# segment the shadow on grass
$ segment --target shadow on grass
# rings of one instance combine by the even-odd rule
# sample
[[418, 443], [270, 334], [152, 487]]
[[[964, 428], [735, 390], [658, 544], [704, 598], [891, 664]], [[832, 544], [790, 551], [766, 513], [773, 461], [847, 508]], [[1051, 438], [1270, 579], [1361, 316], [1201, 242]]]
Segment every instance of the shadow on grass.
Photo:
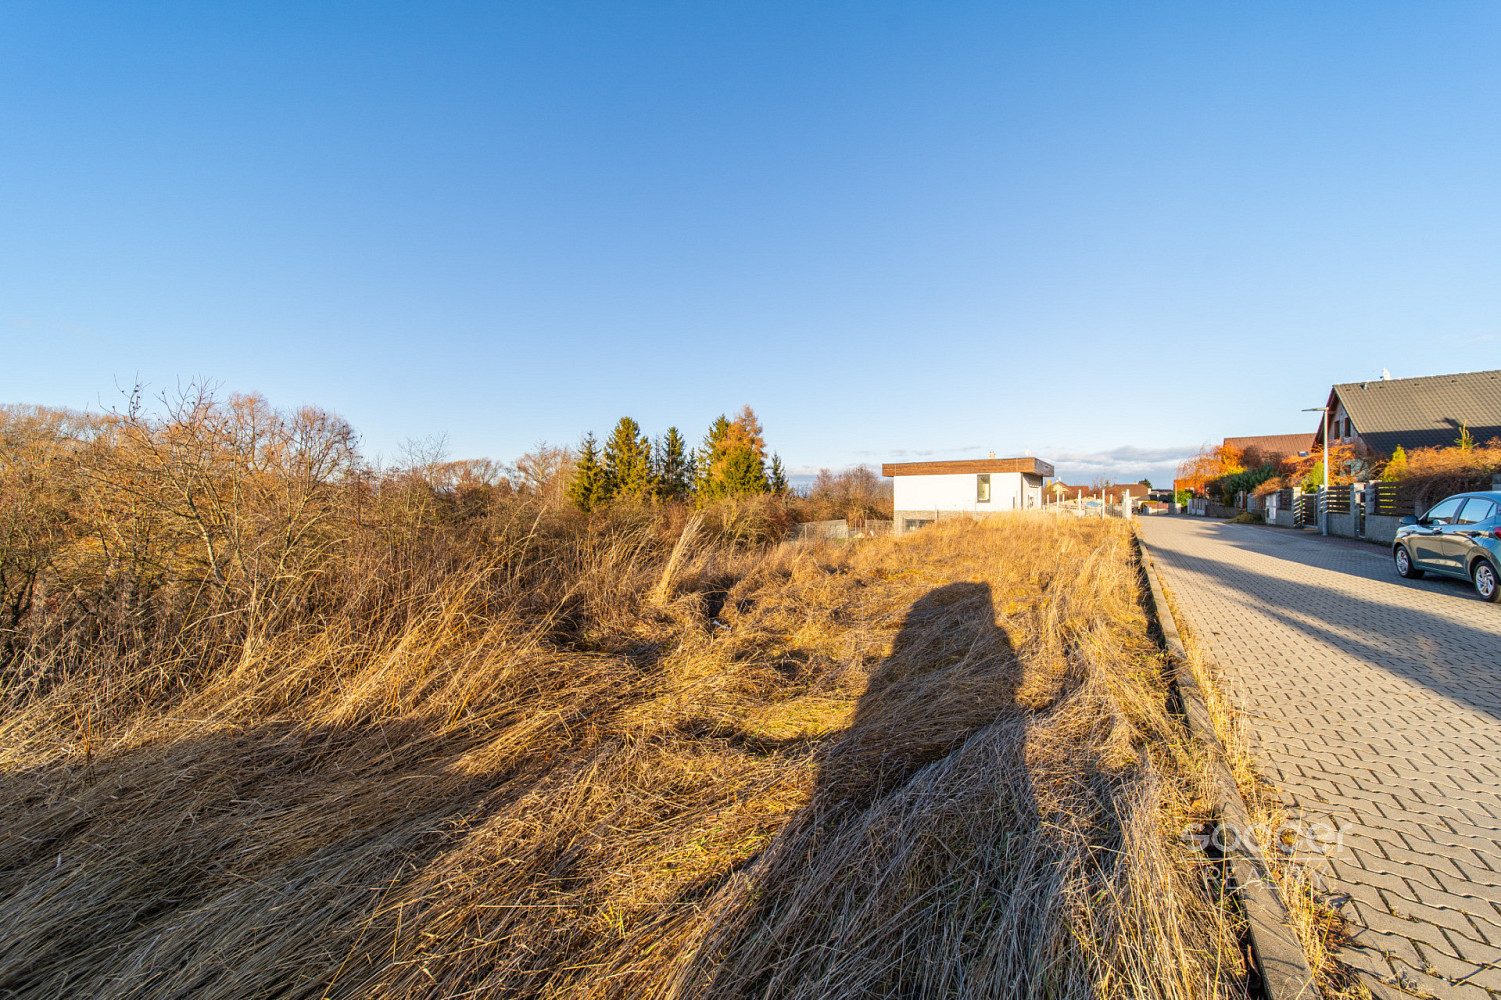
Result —
[[[1016, 702], [1022, 667], [1006, 631], [998, 626], [990, 587], [984, 583], [957, 583], [932, 590], [911, 606], [890, 653], [874, 670], [848, 729], [828, 742], [812, 798], [747, 874], [750, 901], [705, 949], [723, 960], [704, 970], [712, 997], [876, 995], [939, 995], [992, 959], [987, 927], [1001, 933], [1008, 898], [1024, 890], [1017, 878], [1023, 830], [1036, 831], [1037, 819], [1024, 754], [1027, 710]], [[953, 889], [969, 900], [952, 911], [934, 905], [931, 919], [955, 925], [923, 928], [934, 953], [913, 954], [899, 941], [881, 942], [891, 928]]]

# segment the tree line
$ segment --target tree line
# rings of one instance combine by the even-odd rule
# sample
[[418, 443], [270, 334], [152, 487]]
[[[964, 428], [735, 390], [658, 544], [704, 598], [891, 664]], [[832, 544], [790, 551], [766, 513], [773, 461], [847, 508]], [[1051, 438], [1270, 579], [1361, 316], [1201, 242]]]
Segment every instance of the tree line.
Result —
[[712, 424], [698, 447], [690, 450], [680, 430], [674, 426], [653, 442], [631, 417], [622, 417], [602, 447], [592, 432], [585, 435], [576, 454], [566, 497], [579, 510], [589, 512], [616, 501], [653, 502], [688, 502], [703, 505], [730, 497], [789, 493], [788, 481], [779, 455], [774, 453], [768, 458], [762, 425], [748, 404], [732, 419], [721, 414]]
[[183, 658], [217, 655], [230, 620], [246, 635], [253, 623], [318, 595], [345, 578], [384, 587], [397, 575], [428, 572], [507, 551], [518, 524], [526, 527], [527, 546], [542, 537], [567, 545], [617, 528], [652, 533], [665, 545], [683, 522], [687, 505], [705, 510], [705, 535], [740, 546], [775, 541], [795, 522], [839, 518], [861, 520], [891, 518], [890, 485], [867, 468], [822, 473], [811, 487], [793, 492], [777, 455], [768, 454], [760, 422], [749, 408], [714, 421], [698, 447], [691, 449], [675, 427], [652, 443], [632, 420], [622, 420], [602, 449], [587, 436], [582, 451], [542, 444], [510, 463], [489, 459], [451, 460], [443, 437], [406, 442], [395, 462], [364, 459], [355, 430], [334, 414], [314, 407], [280, 410], [258, 395], [218, 396], [207, 386], [190, 385], [153, 403], [136, 390], [121, 410], [88, 415], [43, 407], [0, 405], [0, 689], [10, 665], [39, 643], [133, 643], [137, 631], [189, 620], [217, 622], [197, 652], [180, 643]]

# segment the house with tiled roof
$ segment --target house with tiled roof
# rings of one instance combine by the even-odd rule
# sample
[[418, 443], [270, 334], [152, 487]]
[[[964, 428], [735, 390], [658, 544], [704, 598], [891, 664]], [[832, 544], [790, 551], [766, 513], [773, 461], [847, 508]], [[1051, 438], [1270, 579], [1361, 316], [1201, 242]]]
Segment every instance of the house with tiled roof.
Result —
[[1113, 504], [1122, 502], [1129, 496], [1134, 502], [1146, 499], [1151, 489], [1147, 484], [1139, 482], [1098, 486], [1069, 485], [1060, 481], [1049, 485], [1049, 499], [1055, 501], [1095, 500]]
[[1306, 433], [1233, 437], [1228, 437], [1223, 440], [1223, 447], [1234, 450], [1243, 455], [1258, 455], [1264, 461], [1277, 462], [1289, 458], [1294, 458], [1310, 452], [1314, 445], [1315, 435]]
[[[1389, 455], [1399, 446], [1405, 449], [1453, 446], [1461, 435], [1461, 427], [1467, 428], [1476, 444], [1501, 436], [1501, 370], [1399, 379], [1382, 379], [1334, 385], [1327, 400], [1329, 443], [1348, 443], [1361, 453]], [[1323, 447], [1324, 429], [1322, 423], [1314, 435], [1313, 448]]]

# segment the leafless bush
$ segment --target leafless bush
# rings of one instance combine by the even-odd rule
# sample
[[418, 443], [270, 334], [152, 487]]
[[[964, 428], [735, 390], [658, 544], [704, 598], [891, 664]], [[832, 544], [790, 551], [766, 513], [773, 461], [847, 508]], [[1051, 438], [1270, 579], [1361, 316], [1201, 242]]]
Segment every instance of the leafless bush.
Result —
[[812, 485], [800, 491], [788, 504], [796, 521], [812, 521], [846, 519], [854, 523], [862, 523], [867, 519], [890, 520], [893, 515], [893, 497], [891, 485], [870, 468], [861, 465], [836, 473], [826, 469], [821, 470]]

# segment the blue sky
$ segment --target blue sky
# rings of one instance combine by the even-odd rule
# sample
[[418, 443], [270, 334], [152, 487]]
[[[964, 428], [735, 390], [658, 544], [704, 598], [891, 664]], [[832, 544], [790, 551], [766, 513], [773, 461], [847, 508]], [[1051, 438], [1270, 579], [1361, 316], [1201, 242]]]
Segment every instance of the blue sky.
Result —
[[1065, 477], [1166, 478], [1181, 453], [1222, 436], [1313, 429], [1307, 413], [1336, 381], [1501, 367], [1501, 7], [1493, 3], [573, 4], [36, 4], [13, 0], [0, 18], [0, 400], [99, 409], [138, 378], [159, 390], [196, 375], [288, 405], [319, 403], [351, 420], [371, 454], [394, 455], [402, 439], [446, 433], [454, 456], [512, 458], [540, 440], [568, 443], [629, 413], [653, 434], [674, 423], [696, 439], [714, 416], [751, 402], [789, 467], [806, 469], [905, 458], [1032, 453], [1055, 459]]

